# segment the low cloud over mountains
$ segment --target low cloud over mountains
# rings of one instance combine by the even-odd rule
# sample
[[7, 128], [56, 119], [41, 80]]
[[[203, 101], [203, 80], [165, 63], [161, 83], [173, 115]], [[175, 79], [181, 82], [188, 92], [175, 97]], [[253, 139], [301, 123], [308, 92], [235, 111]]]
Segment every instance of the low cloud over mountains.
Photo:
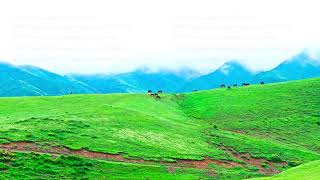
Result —
[[183, 92], [197, 90], [202, 90], [216, 88], [222, 84], [229, 85], [240, 84], [244, 82], [249, 83], [258, 83], [262, 81], [269, 83], [316, 77], [320, 77], [320, 61], [312, 58], [305, 51], [283, 62], [276, 67], [268, 71], [256, 73], [251, 71], [239, 62], [235, 60], [227, 62], [214, 71], [208, 74], [200, 76], [195, 71], [188, 69], [184, 69], [179, 72], [162, 71], [154, 72], [149, 72], [143, 69], [139, 69], [132, 72], [114, 75], [106, 75], [102, 74], [94, 75], [71, 74], [64, 76], [53, 73], [43, 69], [32, 66], [16, 66], [6, 63], [0, 63], [0, 96], [33, 96], [74, 94], [109, 93], [117, 93], [144, 92], [149, 89], [154, 91], [161, 90], [165, 92]]

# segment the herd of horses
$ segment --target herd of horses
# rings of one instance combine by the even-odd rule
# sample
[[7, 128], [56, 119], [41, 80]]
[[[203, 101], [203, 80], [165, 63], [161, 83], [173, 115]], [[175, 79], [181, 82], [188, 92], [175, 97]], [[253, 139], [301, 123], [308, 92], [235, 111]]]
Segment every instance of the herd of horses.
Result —
[[[155, 97], [156, 99], [160, 99], [162, 98], [158, 95], [161, 94], [164, 92], [162, 90], [158, 90], [157, 93], [153, 93], [152, 90], [148, 90], [147, 92], [151, 97]], [[242, 86], [248, 86], [251, 84], [247, 83], [242, 83]], [[221, 84], [220, 86], [221, 88], [225, 88], [226, 86], [225, 84]], [[237, 87], [238, 86], [237, 84], [233, 84], [233, 87]], [[259, 83], [262, 85], [266, 84], [262, 81], [262, 82]], [[73, 93], [72, 91], [68, 94], [72, 95]], [[228, 89], [231, 89], [231, 86], [228, 86]], [[198, 91], [199, 90], [194, 90], [194, 92]]]
[[152, 90], [149, 90], [147, 91], [149, 95], [156, 98], [156, 99], [160, 99], [162, 98], [158, 95], [162, 93], [162, 90], [158, 90], [158, 92], [156, 93], [152, 93]]
[[[242, 83], [242, 86], [248, 86], [251, 84], [247, 83]], [[219, 86], [222, 88], [225, 88], [226, 86], [227, 85], [223, 84]], [[262, 85], [264, 85], [266, 83], [262, 81], [262, 82], [259, 83]], [[237, 87], [238, 85], [237, 84], [233, 84], [233, 87]], [[231, 86], [228, 86], [228, 89], [231, 89]]]
[[[155, 97], [156, 99], [160, 99], [162, 98], [158, 95], [161, 94], [164, 92], [162, 90], [158, 90], [157, 93], [153, 93], [152, 90], [148, 90], [147, 92], [151, 97]], [[242, 86], [248, 86], [251, 84], [247, 83], [242, 83]], [[226, 86], [225, 84], [221, 84], [220, 86], [221, 88], [225, 88]], [[262, 81], [262, 82], [259, 83], [262, 85], [263, 85], [266, 83]], [[233, 84], [233, 87], [237, 87], [238, 86], [237, 84]], [[231, 86], [228, 86], [228, 89], [231, 89]], [[197, 90], [194, 90], [195, 93]]]

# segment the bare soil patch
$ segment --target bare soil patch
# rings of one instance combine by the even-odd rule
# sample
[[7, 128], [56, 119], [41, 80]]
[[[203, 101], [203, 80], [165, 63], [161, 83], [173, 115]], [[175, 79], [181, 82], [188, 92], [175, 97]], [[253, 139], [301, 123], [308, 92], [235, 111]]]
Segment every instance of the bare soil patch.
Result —
[[[174, 173], [177, 167], [183, 167], [203, 169], [211, 169], [208, 167], [210, 163], [227, 168], [231, 168], [239, 165], [238, 163], [211, 159], [207, 157], [205, 159], [201, 160], [176, 159], [175, 158], [176, 162], [151, 161], [140, 159], [132, 159], [124, 158], [122, 154], [114, 154], [98, 152], [90, 151], [85, 149], [75, 150], [70, 149], [66, 147], [60, 146], [51, 146], [45, 145], [45, 146], [32, 142], [12, 142], [8, 144], [0, 144], [0, 149], [5, 149], [10, 151], [31, 152], [45, 153], [55, 155], [77, 155], [88, 158], [93, 159], [105, 159], [113, 161], [125, 162], [136, 163], [150, 163], [166, 165], [169, 172]], [[210, 174], [215, 174], [211, 172]]]

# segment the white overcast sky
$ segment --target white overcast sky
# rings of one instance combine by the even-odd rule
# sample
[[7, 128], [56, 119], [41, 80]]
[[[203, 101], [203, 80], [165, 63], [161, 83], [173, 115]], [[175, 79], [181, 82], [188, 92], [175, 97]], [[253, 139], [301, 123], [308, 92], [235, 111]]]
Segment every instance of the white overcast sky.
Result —
[[316, 57], [320, 57], [319, 51], [320, 47], [320, 13], [319, 9], [320, 3], [316, 0], [192, 0], [161, 0], [157, 1], [149, 0], [68, 0], [0, 0], [0, 61], [5, 61], [17, 64], [29, 64], [45, 68], [58, 73], [115, 73], [129, 71], [140, 66], [148, 66], [154, 69], [171, 69], [175, 70], [185, 67], [193, 68], [204, 73], [216, 68], [228, 60], [237, 59], [255, 70], [270, 69], [282, 61], [306, 49]]

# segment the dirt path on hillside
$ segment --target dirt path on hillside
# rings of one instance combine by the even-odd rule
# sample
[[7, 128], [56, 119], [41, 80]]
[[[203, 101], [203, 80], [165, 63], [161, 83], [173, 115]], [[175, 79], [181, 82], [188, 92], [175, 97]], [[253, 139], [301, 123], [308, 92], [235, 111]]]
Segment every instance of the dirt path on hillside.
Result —
[[202, 160], [196, 160], [176, 159], [175, 158], [176, 162], [152, 161], [140, 159], [132, 159], [124, 158], [122, 154], [113, 154], [105, 153], [90, 151], [84, 149], [78, 150], [73, 150], [66, 147], [58, 146], [42, 146], [38, 144], [31, 142], [12, 142], [8, 144], [0, 144], [0, 149], [16, 152], [32, 152], [45, 153], [55, 155], [77, 155], [88, 158], [93, 159], [103, 159], [113, 161], [133, 163], [153, 164], [157, 164], [166, 165], [168, 172], [175, 172], [175, 168], [179, 167], [186, 168], [191, 168], [206, 169], [210, 170], [210, 173], [213, 174], [212, 169], [207, 166], [210, 164], [215, 164], [219, 166], [227, 168], [231, 168], [236, 166], [240, 166], [240, 164], [235, 162], [223, 161], [211, 159], [207, 157]]
[[277, 170], [277, 166], [284, 166], [288, 163], [286, 162], [274, 162], [261, 158], [256, 158], [252, 157], [249, 153], [241, 153], [237, 151], [234, 148], [230, 147], [222, 146], [220, 148], [229, 154], [230, 154], [235, 158], [239, 160], [247, 163], [258, 168], [260, 173], [263, 174], [267, 175], [271, 175], [281, 173], [279, 172], [281, 171]]
[[242, 153], [238, 152], [234, 149], [232, 147], [220, 146], [220, 148], [237, 159], [245, 163], [241, 163], [232, 161], [224, 161], [212, 159], [207, 157], [202, 160], [176, 159], [175, 158], [175, 162], [155, 161], [140, 159], [124, 158], [123, 154], [114, 154], [98, 152], [90, 151], [85, 149], [75, 150], [66, 147], [60, 146], [41, 145], [33, 142], [13, 142], [6, 144], [0, 144], [0, 149], [16, 152], [34, 152], [50, 154], [55, 155], [76, 155], [87, 158], [94, 159], [102, 159], [112, 161], [132, 163], [163, 165], [167, 166], [167, 171], [171, 173], [175, 172], [176, 168], [188, 168], [207, 169], [210, 175], [215, 174], [212, 168], [209, 168], [209, 164], [214, 164], [226, 168], [231, 168], [239, 166], [243, 167], [247, 164], [254, 166], [258, 169], [261, 174], [270, 175], [276, 174], [280, 173], [276, 166], [284, 166], [288, 163], [284, 162], [275, 163], [262, 158], [254, 158], [248, 153]]

